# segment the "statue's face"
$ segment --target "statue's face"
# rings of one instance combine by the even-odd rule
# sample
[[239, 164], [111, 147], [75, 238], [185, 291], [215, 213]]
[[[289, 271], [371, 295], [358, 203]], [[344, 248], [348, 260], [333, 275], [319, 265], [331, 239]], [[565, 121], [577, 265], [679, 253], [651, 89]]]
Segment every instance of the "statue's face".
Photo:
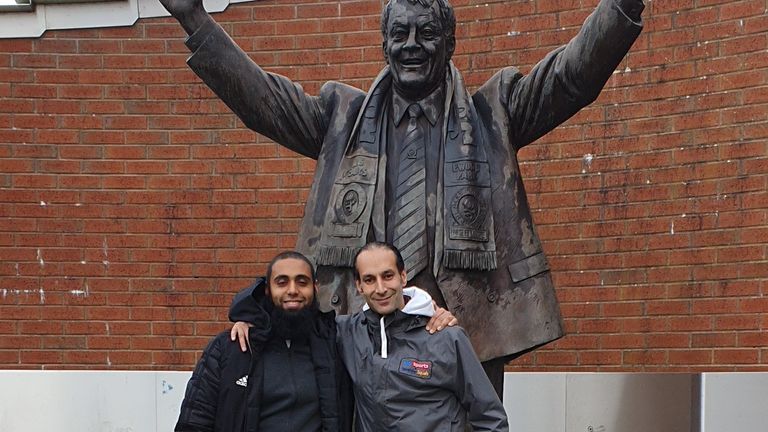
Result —
[[394, 86], [401, 95], [407, 99], [416, 101], [430, 94], [437, 86], [442, 84], [445, 78], [445, 67], [453, 48], [453, 42], [446, 39], [434, 2], [432, 8], [425, 8], [418, 3], [412, 4], [406, 0], [399, 0], [392, 4], [387, 24], [387, 35], [383, 44], [385, 57], [391, 68]]

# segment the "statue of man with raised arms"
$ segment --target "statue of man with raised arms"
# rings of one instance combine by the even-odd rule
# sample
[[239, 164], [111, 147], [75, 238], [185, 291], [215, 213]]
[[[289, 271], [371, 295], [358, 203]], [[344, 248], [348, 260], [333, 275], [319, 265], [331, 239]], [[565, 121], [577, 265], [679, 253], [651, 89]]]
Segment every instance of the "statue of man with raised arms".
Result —
[[160, 0], [189, 34], [186, 44], [192, 52], [187, 64], [251, 129], [300, 154], [317, 160], [315, 175], [298, 238], [296, 249], [316, 260], [321, 310], [334, 309], [341, 314], [359, 310], [364, 302], [356, 293], [352, 264], [356, 252], [369, 241], [389, 242], [402, 252], [410, 284], [422, 287], [457, 317], [500, 395], [504, 363], [514, 357], [563, 336], [562, 322], [549, 267], [533, 223], [518, 164], [517, 151], [553, 129], [594, 100], [641, 31], [642, 0], [601, 0], [572, 41], [546, 55], [526, 76], [512, 66], [500, 70], [472, 94], [451, 60], [456, 45], [454, 12], [447, 0], [390, 0], [383, 9], [381, 21], [385, 65], [367, 92], [333, 81], [324, 84], [317, 95], [306, 95], [301, 86], [282, 76], [265, 71], [248, 57], [203, 8], [202, 0]]

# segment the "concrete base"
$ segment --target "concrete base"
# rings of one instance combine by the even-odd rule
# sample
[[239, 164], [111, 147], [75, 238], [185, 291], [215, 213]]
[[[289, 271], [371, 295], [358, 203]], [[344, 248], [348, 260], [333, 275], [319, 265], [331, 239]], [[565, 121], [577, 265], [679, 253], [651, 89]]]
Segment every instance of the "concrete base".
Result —
[[[768, 373], [642, 374], [607, 373], [506, 373], [504, 400], [512, 431], [560, 432], [756, 432], [766, 430], [766, 408], [768, 404]], [[173, 430], [190, 372], [96, 371], [0, 371], [0, 432], [168, 432]]]

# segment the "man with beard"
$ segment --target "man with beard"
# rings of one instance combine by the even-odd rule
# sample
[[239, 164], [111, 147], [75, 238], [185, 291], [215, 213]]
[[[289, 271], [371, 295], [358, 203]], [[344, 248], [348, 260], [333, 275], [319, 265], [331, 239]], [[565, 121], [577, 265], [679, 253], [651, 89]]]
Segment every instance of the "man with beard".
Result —
[[402, 251], [410, 283], [425, 289], [441, 305], [453, 312], [465, 328], [497, 391], [501, 396], [504, 362], [563, 336], [563, 325], [549, 266], [533, 222], [517, 158], [518, 151], [558, 126], [596, 98], [641, 31], [643, 0], [601, 0], [573, 40], [549, 53], [525, 75], [512, 66], [502, 69], [471, 94], [451, 59], [456, 46], [454, 12], [447, 0], [389, 0], [380, 18], [386, 64], [367, 92], [333, 81], [324, 84], [316, 97], [305, 93], [301, 86], [282, 76], [264, 71], [243, 52], [205, 10], [201, 0], [160, 0], [190, 36], [185, 43], [193, 53], [187, 64], [251, 129], [300, 154], [318, 161], [295, 248], [317, 260], [320, 309], [334, 309], [341, 314], [359, 310], [363, 300], [356, 294], [352, 260], [358, 250], [371, 240], [390, 243]]
[[259, 279], [241, 294], [254, 298], [249, 311], [255, 324], [248, 329], [249, 349], [244, 352], [230, 340], [230, 331], [220, 333], [207, 346], [188, 384], [175, 432], [190, 432], [293, 431], [297, 432], [350, 431], [351, 414], [349, 381], [336, 350], [336, 330], [333, 312], [323, 313], [318, 311], [314, 269], [307, 258], [297, 252], [285, 252], [276, 256], [268, 265], [266, 279]]

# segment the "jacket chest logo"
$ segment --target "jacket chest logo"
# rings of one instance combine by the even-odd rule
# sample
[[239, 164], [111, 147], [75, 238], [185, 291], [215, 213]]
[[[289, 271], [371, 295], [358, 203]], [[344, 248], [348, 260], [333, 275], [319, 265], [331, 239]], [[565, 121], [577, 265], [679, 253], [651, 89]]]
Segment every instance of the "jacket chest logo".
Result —
[[401, 360], [399, 368], [399, 372], [408, 375], [424, 379], [429, 379], [432, 374], [432, 362], [428, 361], [422, 361], [414, 359], [406, 359]]
[[248, 375], [246, 375], [236, 380], [235, 384], [242, 387], [247, 387], [248, 379]]

